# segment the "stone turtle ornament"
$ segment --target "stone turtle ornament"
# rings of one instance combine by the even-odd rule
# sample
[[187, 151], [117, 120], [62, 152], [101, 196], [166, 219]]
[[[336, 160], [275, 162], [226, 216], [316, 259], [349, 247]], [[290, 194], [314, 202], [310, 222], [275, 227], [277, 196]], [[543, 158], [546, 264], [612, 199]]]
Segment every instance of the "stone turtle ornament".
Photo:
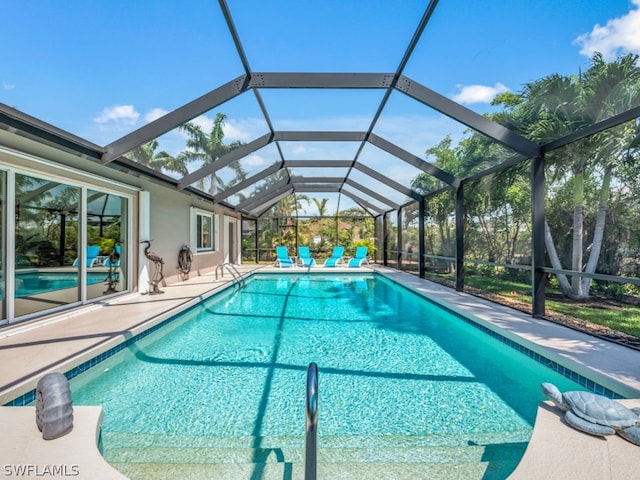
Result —
[[640, 407], [630, 409], [615, 401], [600, 395], [582, 391], [572, 391], [561, 393], [557, 387], [550, 383], [541, 383], [543, 394], [565, 413], [565, 419], [568, 424], [576, 429], [592, 435], [602, 436], [618, 434], [627, 441], [640, 446]]

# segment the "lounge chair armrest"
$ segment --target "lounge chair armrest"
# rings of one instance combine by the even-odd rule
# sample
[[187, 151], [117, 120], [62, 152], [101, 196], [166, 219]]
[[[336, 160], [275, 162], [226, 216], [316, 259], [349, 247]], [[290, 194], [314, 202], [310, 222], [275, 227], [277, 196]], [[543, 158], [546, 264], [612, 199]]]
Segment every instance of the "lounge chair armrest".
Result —
[[92, 261], [90, 265], [90, 267], [101, 266], [103, 266], [108, 258], [110, 258], [107, 256], [96, 256]]

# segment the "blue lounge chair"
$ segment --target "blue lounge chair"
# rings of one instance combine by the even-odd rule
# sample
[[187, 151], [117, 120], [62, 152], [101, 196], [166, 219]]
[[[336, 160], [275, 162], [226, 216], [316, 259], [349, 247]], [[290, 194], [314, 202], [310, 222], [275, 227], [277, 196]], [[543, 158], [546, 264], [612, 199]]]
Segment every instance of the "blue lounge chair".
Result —
[[276, 246], [276, 258], [275, 265], [281, 268], [286, 267], [293, 267], [294, 263], [290, 256], [289, 257], [288, 251], [286, 246]]
[[310, 251], [308, 246], [298, 246], [298, 263], [303, 267], [310, 267], [316, 265], [315, 259], [310, 255]]
[[[91, 245], [87, 246], [87, 250], [86, 263], [87, 267], [92, 267], [97, 264], [99, 264], [99, 260], [100, 246], [98, 245]], [[73, 266], [79, 266], [79, 258], [76, 258], [73, 263]]]
[[357, 247], [355, 256], [348, 261], [348, 267], [360, 267], [364, 263], [368, 264], [368, 257], [367, 259], [368, 248], [366, 245]]
[[332, 253], [331, 257], [327, 258], [324, 263], [324, 267], [334, 267], [343, 264], [344, 246], [335, 246]]

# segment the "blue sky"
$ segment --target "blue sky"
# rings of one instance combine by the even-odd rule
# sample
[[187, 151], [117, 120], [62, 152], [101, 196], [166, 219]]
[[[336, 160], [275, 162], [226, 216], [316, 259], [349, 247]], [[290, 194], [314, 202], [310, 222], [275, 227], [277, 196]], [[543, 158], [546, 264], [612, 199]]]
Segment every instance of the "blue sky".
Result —
[[[165, 113], [243, 74], [243, 70], [216, 0], [168, 1], [82, 0], [15, 2], [4, 0], [2, 8], [4, 46], [0, 59], [0, 102], [103, 146]], [[478, 2], [471, 0], [441, 0], [403, 74], [481, 114], [490, 110], [489, 101], [500, 91], [519, 91], [525, 83], [555, 72], [569, 75], [588, 68], [590, 54], [599, 50], [610, 60], [620, 53], [640, 53], [640, 0], [501, 0]], [[428, 2], [424, 0], [227, 0], [252, 71], [256, 72], [392, 72], [396, 69]], [[262, 96], [276, 130], [366, 130], [382, 96], [382, 91], [264, 90]], [[461, 126], [395, 91], [373, 132], [420, 156], [447, 134], [461, 135]], [[226, 139], [249, 142], [268, 130], [252, 93], [233, 100], [195, 120], [207, 127], [219, 110], [227, 114]], [[352, 146], [297, 144], [282, 146], [291, 154], [306, 158], [348, 158]], [[160, 138], [164, 149], [179, 150], [185, 137], [174, 131]], [[269, 164], [276, 153], [259, 151], [246, 163], [258, 170]], [[416, 174], [405, 165], [386, 164], [389, 174], [402, 181]], [[371, 149], [370, 166], [378, 169], [385, 156]]]

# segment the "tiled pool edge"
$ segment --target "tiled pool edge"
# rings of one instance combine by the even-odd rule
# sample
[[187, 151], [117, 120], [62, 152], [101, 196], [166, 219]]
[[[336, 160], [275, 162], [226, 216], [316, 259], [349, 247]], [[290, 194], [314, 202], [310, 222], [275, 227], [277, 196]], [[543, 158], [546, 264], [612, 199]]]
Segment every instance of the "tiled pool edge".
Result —
[[389, 281], [410, 292], [421, 297], [427, 301], [435, 303], [455, 316], [470, 325], [478, 329], [501, 342], [527, 356], [535, 361], [577, 383], [589, 391], [601, 395], [614, 399], [624, 399], [625, 397], [606, 387], [541, 354], [503, 335], [471, 318], [469, 313], [464, 314], [458, 311], [444, 301], [438, 301], [432, 298], [429, 294], [422, 292], [400, 282], [380, 271], [375, 271], [374, 273], [383, 277]]
[[[606, 387], [556, 362], [485, 326], [464, 314], [457, 311], [445, 302], [437, 301], [430, 296], [398, 281], [380, 271], [372, 271], [366, 274], [378, 275], [406, 290], [421, 297], [425, 300], [437, 304], [460, 319], [510, 347], [526, 355], [535, 361], [579, 384], [589, 391], [611, 398], [617, 398], [621, 399], [625, 397]], [[105, 360], [173, 321], [179, 315], [195, 307], [204, 299], [200, 299], [199, 301], [173, 313], [167, 318], [79, 365], [64, 373], [68, 381]], [[3, 405], [6, 406], [25, 406], [35, 401], [35, 388]], [[211, 290], [205, 299], [224, 292], [233, 287], [233, 284], [220, 289]], [[247, 278], [262, 274], [271, 275], [267, 272], [256, 272], [250, 274]], [[297, 275], [302, 272], [289, 272]], [[341, 274], [349, 275], [349, 273], [339, 272]], [[327, 273], [325, 272], [312, 272], [316, 273]]]
[[[64, 372], [65, 377], [70, 380], [82, 373], [104, 361], [121, 351], [154, 332], [172, 322], [181, 314], [193, 308], [197, 308], [202, 301], [235, 287], [233, 283], [220, 288], [213, 289], [205, 294], [193, 299], [176, 311], [170, 313], [165, 319], [138, 333], [84, 362]], [[25, 406], [35, 401], [36, 397], [36, 391], [35, 388], [2, 405], [3, 406]], [[153, 323], [154, 319], [153, 317], [146, 323]]]

